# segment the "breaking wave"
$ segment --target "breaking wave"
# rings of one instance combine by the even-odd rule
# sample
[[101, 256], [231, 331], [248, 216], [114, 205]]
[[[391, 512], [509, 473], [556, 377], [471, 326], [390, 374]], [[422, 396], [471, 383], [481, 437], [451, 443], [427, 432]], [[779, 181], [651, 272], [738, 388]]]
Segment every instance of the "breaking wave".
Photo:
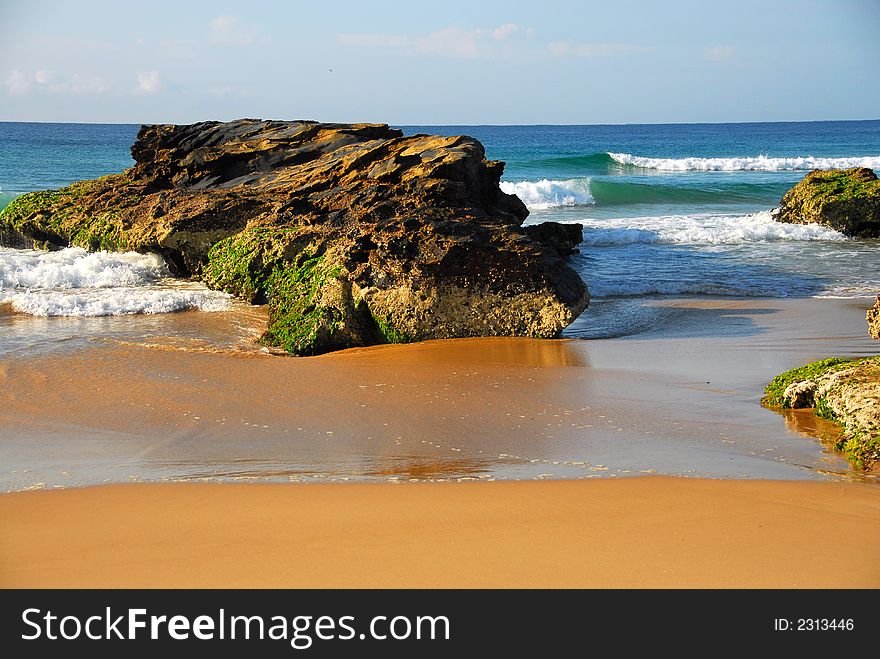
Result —
[[154, 254], [90, 252], [75, 247], [52, 252], [0, 248], [0, 303], [10, 304], [18, 312], [41, 316], [109, 316], [164, 313], [190, 309], [216, 311], [228, 308], [230, 295], [210, 290], [200, 284], [172, 279], [162, 258]]
[[776, 222], [770, 210], [748, 215], [686, 215], [654, 216], [605, 220], [580, 220], [584, 227], [584, 243], [591, 246], [608, 246], [641, 243], [658, 243], [714, 245], [785, 241], [846, 241], [847, 237], [836, 231], [817, 225], [801, 225]]
[[701, 187], [689, 187], [662, 183], [649, 183], [622, 181], [605, 178], [593, 178], [585, 177], [568, 180], [550, 180], [511, 182], [501, 181], [501, 189], [506, 193], [515, 194], [532, 210], [543, 210], [567, 206], [595, 205], [604, 207], [654, 203], [673, 204], [702, 204], [741, 203], [758, 199], [772, 203], [780, 198], [786, 190], [777, 183], [737, 183], [714, 187], [705, 185]]
[[800, 157], [772, 157], [764, 155], [741, 157], [716, 157], [656, 158], [640, 156], [624, 153], [607, 153], [617, 163], [640, 168], [679, 172], [686, 171], [791, 171], [821, 169], [840, 169], [856, 167], [880, 168], [880, 156], [864, 156], [835, 158], [806, 156]]
[[539, 181], [506, 182], [502, 181], [500, 185], [503, 192], [517, 195], [529, 209], [537, 210], [565, 206], [593, 205], [595, 201], [590, 191], [590, 178], [561, 181], [544, 179]]

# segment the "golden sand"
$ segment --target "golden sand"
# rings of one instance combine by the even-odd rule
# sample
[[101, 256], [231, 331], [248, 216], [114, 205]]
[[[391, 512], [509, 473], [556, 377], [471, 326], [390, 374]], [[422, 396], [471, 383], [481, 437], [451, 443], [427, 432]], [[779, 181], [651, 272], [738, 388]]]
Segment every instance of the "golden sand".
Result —
[[638, 478], [579, 481], [413, 484], [193, 484], [121, 485], [0, 495], [0, 585], [7, 587], [735, 587], [879, 587], [880, 576], [880, 487], [843, 482], [743, 481], [642, 477]]

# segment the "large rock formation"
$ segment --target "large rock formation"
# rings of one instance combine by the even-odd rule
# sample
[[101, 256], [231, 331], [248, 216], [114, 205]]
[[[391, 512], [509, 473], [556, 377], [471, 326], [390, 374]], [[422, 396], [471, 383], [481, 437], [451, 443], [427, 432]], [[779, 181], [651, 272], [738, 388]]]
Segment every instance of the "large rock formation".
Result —
[[492, 335], [554, 337], [586, 307], [589, 298], [583, 281], [562, 259], [580, 239], [580, 227], [521, 228], [528, 211], [520, 200], [499, 190], [504, 163], [486, 160], [482, 145], [470, 137], [409, 136], [385, 125], [243, 120], [226, 123], [208, 122], [185, 126], [143, 126], [131, 151], [137, 165], [123, 173], [17, 198], [0, 215], [0, 238], [19, 243], [26, 239], [42, 247], [78, 245], [93, 249], [150, 251], [160, 253], [178, 275], [199, 277], [209, 285], [257, 302], [268, 302], [270, 322], [262, 341], [297, 354], [314, 354], [347, 347], [434, 338]]
[[853, 168], [845, 170], [815, 170], [810, 172], [783, 197], [775, 217], [776, 221], [803, 224], [817, 223], [832, 228], [849, 236], [865, 238], [880, 237], [880, 182], [874, 172], [867, 168]]
[[870, 336], [875, 339], [880, 340], [880, 295], [878, 295], [875, 304], [867, 312], [868, 331]]

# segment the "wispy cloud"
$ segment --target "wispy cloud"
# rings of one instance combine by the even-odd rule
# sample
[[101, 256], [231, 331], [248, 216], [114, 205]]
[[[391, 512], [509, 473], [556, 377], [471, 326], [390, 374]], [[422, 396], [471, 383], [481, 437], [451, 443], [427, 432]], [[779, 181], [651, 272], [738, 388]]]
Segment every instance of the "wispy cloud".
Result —
[[4, 83], [9, 94], [15, 96], [21, 96], [29, 93], [32, 86], [31, 80], [22, 72], [18, 70], [12, 70], [9, 74]]
[[342, 34], [338, 36], [338, 42], [343, 45], [388, 49], [405, 49], [418, 53], [443, 57], [462, 58], [476, 58], [499, 51], [521, 30], [516, 24], [508, 23], [492, 28], [465, 29], [458, 27], [450, 27], [417, 37], [388, 34]]
[[265, 37], [260, 37], [259, 30], [254, 26], [243, 24], [238, 17], [230, 15], [220, 15], [213, 18], [210, 22], [210, 29], [209, 40], [214, 43], [233, 44], [251, 44], [259, 41], [265, 43], [270, 40]]
[[8, 93], [14, 96], [20, 96], [29, 94], [33, 92], [45, 92], [55, 94], [101, 94], [109, 90], [109, 85], [99, 76], [78, 73], [62, 74], [46, 69], [42, 69], [29, 73], [16, 69], [9, 72], [4, 84]]
[[717, 44], [704, 49], [704, 57], [711, 61], [720, 61], [731, 58], [735, 55], [735, 49], [733, 46], [726, 44]]
[[624, 43], [590, 43], [566, 41], [555, 41], [548, 44], [549, 53], [556, 57], [615, 57], [652, 52], [652, 48], [638, 44]]
[[492, 35], [495, 40], [503, 40], [517, 32], [519, 28], [516, 24], [508, 23], [495, 28], [492, 32]]
[[138, 71], [136, 74], [138, 85], [136, 89], [137, 92], [150, 94], [158, 92], [161, 88], [161, 84], [159, 72], [156, 69], [148, 71]]
[[402, 48], [412, 45], [412, 40], [407, 37], [397, 35], [375, 34], [342, 34], [338, 36], [338, 42], [343, 45], [382, 48]]

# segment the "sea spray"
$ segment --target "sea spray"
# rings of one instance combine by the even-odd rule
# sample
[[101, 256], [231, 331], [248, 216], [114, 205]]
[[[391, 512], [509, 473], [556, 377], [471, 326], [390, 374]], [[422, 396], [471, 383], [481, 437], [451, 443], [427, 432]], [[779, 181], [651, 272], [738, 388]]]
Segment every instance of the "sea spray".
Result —
[[787, 224], [774, 221], [771, 212], [766, 211], [753, 214], [735, 216], [706, 214], [637, 217], [602, 220], [579, 219], [584, 226], [584, 242], [593, 246], [623, 245], [635, 243], [658, 243], [704, 245], [732, 245], [748, 243], [787, 241], [821, 241], [842, 242], [848, 240], [842, 233], [817, 225], [801, 225]]
[[154, 254], [90, 252], [80, 248], [69, 248], [53, 252], [0, 248], [0, 303], [11, 304], [15, 311], [40, 316], [107, 316], [163, 313], [189, 309], [214, 311], [228, 308], [230, 295], [207, 289], [200, 284], [172, 279], [162, 258]]
[[563, 181], [543, 179], [539, 181], [532, 181], [513, 182], [501, 181], [500, 186], [505, 193], [517, 195], [526, 205], [530, 209], [546, 209], [555, 207], [589, 205], [595, 203], [589, 188], [590, 179], [576, 179]]

